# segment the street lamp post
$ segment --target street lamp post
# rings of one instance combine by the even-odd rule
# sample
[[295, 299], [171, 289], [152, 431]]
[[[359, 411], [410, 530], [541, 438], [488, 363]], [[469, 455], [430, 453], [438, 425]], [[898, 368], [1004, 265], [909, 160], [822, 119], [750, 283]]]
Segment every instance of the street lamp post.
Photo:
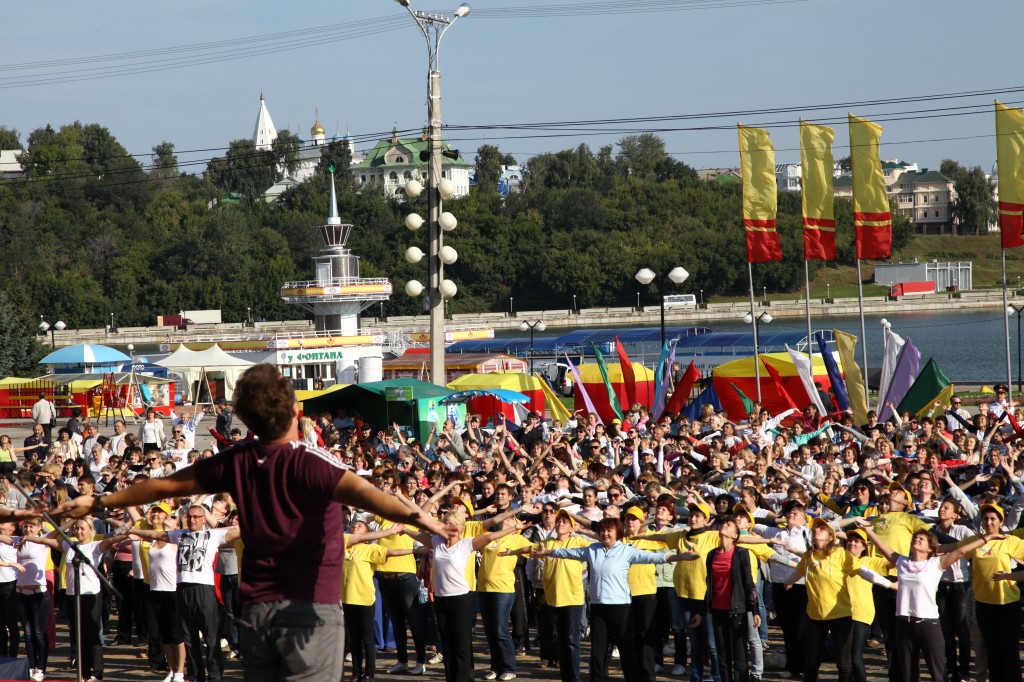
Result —
[[826, 282], [826, 303], [830, 302], [831, 298], [830, 293], [830, 283]]
[[529, 350], [530, 362], [530, 373], [533, 374], [534, 370], [533, 364], [534, 344], [534, 335], [535, 331], [543, 332], [546, 328], [545, 324], [541, 319], [533, 322], [524, 321], [519, 325], [520, 330], [525, 331], [529, 330], [530, 334], [530, 346]]
[[509, 312], [510, 317], [514, 315], [514, 311], [513, 307], [514, 297], [510, 297], [509, 300], [510, 301]]
[[[661, 345], [664, 346], [666, 333], [665, 332], [665, 319], [664, 288], [666, 279], [677, 285], [681, 284], [688, 278], [689, 274], [684, 268], [676, 266], [666, 274], [660, 277], [654, 272], [648, 268], [644, 268], [638, 271], [635, 275], [636, 281], [643, 285], [648, 285], [656, 281], [660, 307], [660, 333]], [[638, 294], [638, 310], [639, 308], [639, 292]]]
[[577, 295], [573, 293], [573, 310], [574, 314], [578, 314], [577, 301]]
[[40, 317], [40, 323], [37, 328], [45, 335], [48, 330], [51, 335], [51, 347], [55, 349], [55, 331], [62, 331], [66, 329], [66, 325], [63, 321], [58, 319], [53, 325], [46, 321], [42, 315]]
[[[457, 255], [454, 250], [443, 245], [443, 231], [453, 230], [457, 223], [453, 215], [442, 212], [442, 199], [447, 199], [455, 193], [455, 186], [451, 181], [442, 177], [442, 155], [449, 155], [458, 159], [458, 151], [443, 152], [441, 130], [442, 125], [439, 50], [443, 35], [459, 19], [469, 14], [472, 8], [467, 4], [460, 5], [450, 17], [411, 9], [411, 0], [395, 0], [406, 9], [419, 28], [426, 42], [428, 61], [428, 155], [428, 174], [427, 179], [429, 218], [428, 230], [429, 238], [429, 278], [428, 287], [430, 362], [431, 382], [444, 386], [446, 378], [444, 359], [444, 299], [454, 296], [457, 289], [453, 281], [444, 279], [444, 265], [454, 263]], [[423, 288], [418, 282], [413, 288], [418, 296]], [[416, 180], [416, 188], [422, 189]]]
[[1024, 390], [1024, 381], [1022, 381], [1022, 355], [1021, 332], [1021, 319], [1024, 312], [1024, 304], [1019, 305], [1009, 304], [1007, 308], [1007, 314], [1016, 314], [1017, 320], [1017, 340], [1018, 362], [1017, 391], [1019, 396]]
[[768, 324], [773, 321], [773, 317], [767, 311], [755, 316], [748, 313], [742, 318], [746, 323], [752, 325], [753, 335], [754, 364], [757, 393], [757, 399], [760, 403], [762, 399], [760, 380], [759, 336], [759, 326], [762, 324]]
[[700, 297], [699, 301], [702, 308], [704, 303], [703, 294], [703, 289], [700, 289]]
[[115, 315], [112, 311], [110, 314], [110, 333], [116, 333], [117, 331], [115, 324]]
[[134, 369], [134, 352], [135, 346], [131, 343], [126, 346], [129, 351], [130, 355], [130, 366]]

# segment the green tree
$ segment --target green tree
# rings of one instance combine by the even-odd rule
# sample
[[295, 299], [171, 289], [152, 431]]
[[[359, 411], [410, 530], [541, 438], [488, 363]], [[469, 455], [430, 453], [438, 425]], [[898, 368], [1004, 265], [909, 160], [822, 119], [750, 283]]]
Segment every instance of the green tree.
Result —
[[622, 137], [618, 142], [620, 150], [617, 161], [621, 174], [628, 176], [650, 179], [654, 177], [656, 168], [668, 158], [663, 140], [650, 133], [644, 133], [639, 135]]
[[15, 129], [4, 126], [0, 126], [0, 150], [17, 150], [22, 149], [19, 132]]
[[164, 141], [152, 148], [153, 157], [152, 166], [154, 174], [159, 174], [165, 177], [172, 177], [178, 173], [178, 160], [175, 154], [174, 144], [170, 142]]
[[478, 148], [475, 160], [477, 185], [477, 191], [484, 193], [496, 193], [501, 173], [502, 158], [499, 148], [493, 145], [485, 144]]
[[959, 229], [972, 230], [975, 235], [983, 234], [995, 217], [997, 208], [994, 196], [995, 184], [978, 165], [969, 170], [953, 160], [945, 159], [940, 166], [940, 172], [953, 181], [956, 198], [952, 206], [954, 235]]
[[250, 206], [261, 200], [263, 193], [278, 181], [277, 166], [277, 159], [274, 152], [257, 150], [251, 139], [236, 139], [230, 143], [225, 157], [212, 159], [207, 168], [207, 178], [217, 190], [239, 193]]
[[0, 376], [33, 376], [38, 369], [38, 362], [43, 356], [47, 349], [39, 344], [35, 337], [36, 321], [23, 309], [18, 306], [4, 293], [0, 291]]
[[[284, 175], [293, 175], [298, 168], [300, 161], [299, 155], [301, 144], [298, 136], [285, 129], [279, 132], [272, 145], [272, 151], [277, 168], [284, 169]], [[281, 173], [275, 172], [275, 181], [282, 177]]]

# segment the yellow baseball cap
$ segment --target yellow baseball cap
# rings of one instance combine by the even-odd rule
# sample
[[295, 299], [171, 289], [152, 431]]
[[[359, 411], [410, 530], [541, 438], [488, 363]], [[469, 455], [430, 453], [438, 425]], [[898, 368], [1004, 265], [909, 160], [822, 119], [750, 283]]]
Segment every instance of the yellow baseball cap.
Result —
[[812, 519], [810, 526], [812, 530], [819, 528], [826, 528], [832, 535], [834, 539], [836, 535], [836, 531], [824, 518], [816, 517]]
[[626, 512], [625, 511], [625, 516], [630, 516], [637, 519], [641, 521], [645, 520], [646, 517], [644, 511], [638, 506], [634, 505], [634, 506], [628, 508]]
[[888, 489], [890, 492], [897, 491], [902, 491], [906, 496], [908, 503], [913, 500], [913, 498], [909, 491], [898, 481], [893, 481], [889, 484]]
[[752, 526], [754, 523], [754, 518], [750, 512], [741, 504], [735, 504], [732, 509], [732, 512], [734, 516], [744, 515], [749, 521]]
[[687, 507], [690, 512], [692, 513], [696, 511], [702, 513], [706, 518], [710, 520], [712, 515], [709, 508], [705, 504], [699, 503], [693, 502], [695, 503], [690, 503]]
[[164, 513], [168, 515], [172, 515], [172, 511], [170, 507], [167, 503], [161, 502], [160, 503], [154, 504], [150, 506], [150, 510], [155, 508], [160, 510], [164, 512]]
[[467, 511], [470, 518], [474, 516], [475, 512], [472, 504], [463, 498], [461, 497], [454, 497], [452, 501], [454, 505], [455, 504], [460, 504], [464, 506]]
[[559, 509], [556, 513], [556, 521], [563, 517], [567, 519], [572, 527], [575, 527], [576, 523], [572, 516], [569, 512], [564, 509]]
[[990, 511], [997, 514], [1003, 522], [1005, 519], [1005, 513], [1001, 506], [997, 504], [990, 503], [988, 504], [984, 504], [979, 507], [979, 511], [983, 513], [987, 511]]
[[855, 537], [868, 544], [868, 539], [865, 532], [859, 528], [855, 528], [850, 530], [845, 531], [848, 540]]

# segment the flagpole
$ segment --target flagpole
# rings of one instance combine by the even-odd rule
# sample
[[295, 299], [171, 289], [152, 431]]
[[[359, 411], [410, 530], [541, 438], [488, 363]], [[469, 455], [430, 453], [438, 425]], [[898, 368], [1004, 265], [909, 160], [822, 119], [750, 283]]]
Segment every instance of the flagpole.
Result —
[[859, 315], [860, 321], [863, 374], [865, 397], [866, 403], [869, 391], [866, 334], [863, 299], [863, 289], [861, 269], [861, 259], [857, 258], [857, 265], [858, 296], [859, 306]]
[[757, 402], [762, 403], [760, 379], [758, 343], [758, 322], [757, 315], [755, 311], [753, 282], [752, 275], [752, 265], [748, 260], [748, 271], [749, 295], [751, 322], [753, 334], [753, 341], [755, 378], [757, 391]]
[[805, 259], [804, 263], [805, 267], [805, 295], [806, 311], [807, 333], [807, 353], [809, 358], [813, 359], [812, 332], [811, 312], [810, 303], [809, 270], [808, 261]]
[[1005, 260], [1006, 248], [1001, 248], [1002, 282], [1003, 313], [1004, 325], [1005, 349], [1007, 380], [1007, 399], [1008, 405], [1012, 398], [1012, 375], [1010, 351], [1010, 337], [1008, 307], [1006, 277], [1006, 262]]

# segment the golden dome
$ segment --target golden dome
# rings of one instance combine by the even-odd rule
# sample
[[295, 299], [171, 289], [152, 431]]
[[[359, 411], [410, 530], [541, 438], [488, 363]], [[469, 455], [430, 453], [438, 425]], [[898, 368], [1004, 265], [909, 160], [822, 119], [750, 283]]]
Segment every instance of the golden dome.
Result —
[[324, 136], [326, 131], [320, 123], [318, 119], [318, 109], [317, 112], [315, 122], [310, 132], [313, 137]]

